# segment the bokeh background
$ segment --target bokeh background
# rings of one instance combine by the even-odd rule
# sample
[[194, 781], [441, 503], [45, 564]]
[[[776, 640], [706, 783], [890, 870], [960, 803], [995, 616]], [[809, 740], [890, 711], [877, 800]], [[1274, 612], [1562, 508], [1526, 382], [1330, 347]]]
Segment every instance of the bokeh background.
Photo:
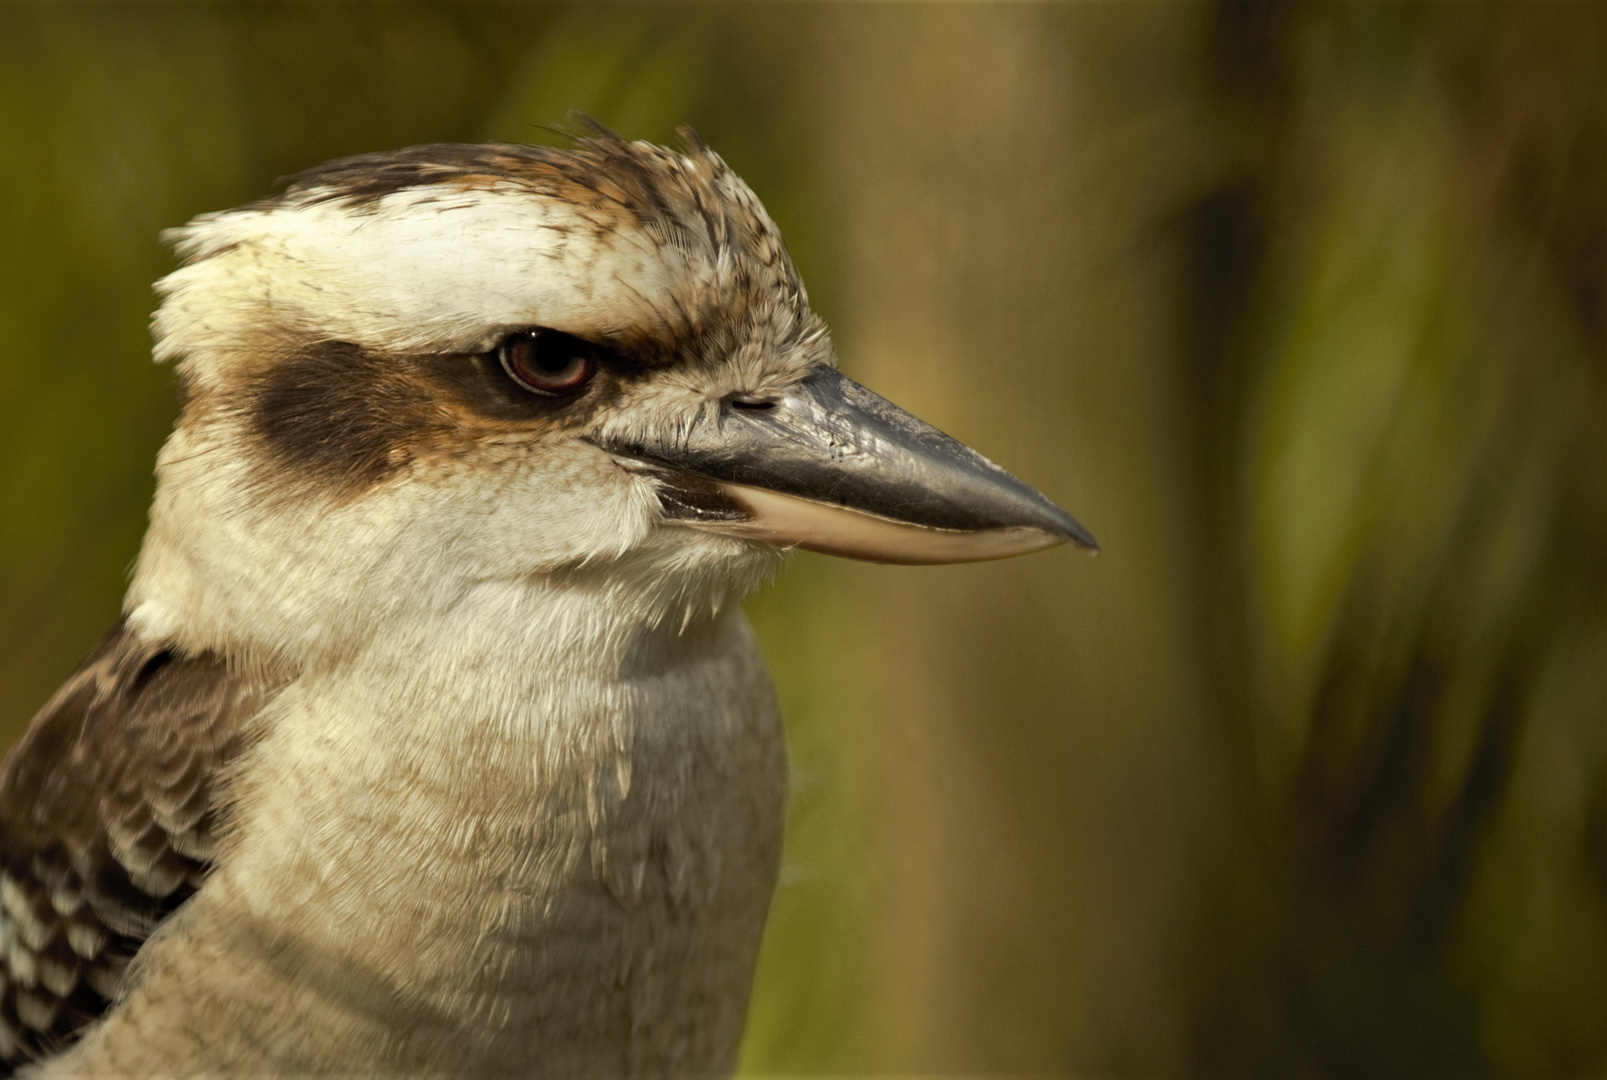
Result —
[[1106, 544], [1095, 561], [1064, 550], [997, 564], [911, 570], [801, 556], [750, 608], [785, 700], [796, 773], [785, 873], [769, 927], [743, 1060], [745, 1072], [1426, 1077], [1582, 1076], [1607, 1073], [1607, 4], [1179, 2], [1053, 5], [535, 6], [490, 3], [39, 5], [0, 6], [0, 735], [9, 740], [113, 618], [144, 524], [153, 456], [175, 411], [167, 372], [149, 363], [150, 282], [172, 267], [158, 230], [269, 192], [276, 178], [334, 156], [438, 140], [556, 140], [544, 127], [581, 108], [627, 136], [664, 140], [688, 121], [752, 183], [779, 222], [851, 375], [977, 447], [1069, 506]]

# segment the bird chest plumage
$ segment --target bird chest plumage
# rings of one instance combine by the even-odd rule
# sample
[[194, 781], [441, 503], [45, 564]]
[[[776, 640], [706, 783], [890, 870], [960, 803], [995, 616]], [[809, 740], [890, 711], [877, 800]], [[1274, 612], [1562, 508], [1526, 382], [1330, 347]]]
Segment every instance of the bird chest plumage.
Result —
[[[68, 1065], [92, 1072], [155, 1076], [170, 1061], [210, 1062], [231, 1074], [266, 1071], [655, 1076], [728, 1072], [776, 864], [785, 778], [778, 712], [760, 658], [740, 612], [732, 609], [607, 645], [552, 634], [575, 655], [574, 668], [534, 662], [525, 641], [437, 642], [422, 662], [416, 642], [401, 634], [329, 672], [301, 676], [275, 698], [265, 735], [243, 758], [236, 810], [208, 886], [144, 947], [140, 987], [123, 1007], [130, 1022], [93, 1033]], [[561, 597], [565, 618], [584, 623], [572, 597]], [[187, 1002], [176, 1023], [174, 997]]]

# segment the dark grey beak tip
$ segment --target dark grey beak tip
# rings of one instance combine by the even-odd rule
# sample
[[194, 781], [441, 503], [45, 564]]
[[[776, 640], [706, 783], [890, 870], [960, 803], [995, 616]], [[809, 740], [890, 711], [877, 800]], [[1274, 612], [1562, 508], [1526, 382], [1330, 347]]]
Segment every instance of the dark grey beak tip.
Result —
[[1061, 537], [1067, 542], [1091, 555], [1097, 555], [1102, 551], [1101, 546], [1093, 534], [1068, 514], [1056, 507], [1059, 527], [1055, 530], [1055, 534]]
[[1019, 500], [1016, 521], [1025, 527], [1037, 529], [1091, 555], [1097, 555], [1102, 548], [1094, 535], [1069, 514], [1040, 493], [1011, 477], [1011, 482], [1021, 494], [1029, 493], [1030, 505], [1021, 505], [1028, 500]]

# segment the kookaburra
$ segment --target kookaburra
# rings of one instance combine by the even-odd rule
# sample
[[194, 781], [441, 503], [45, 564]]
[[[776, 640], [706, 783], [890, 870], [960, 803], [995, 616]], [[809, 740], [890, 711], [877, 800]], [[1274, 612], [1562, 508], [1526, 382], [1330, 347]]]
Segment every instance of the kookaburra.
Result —
[[155, 357], [175, 362], [183, 407], [157, 463], [157, 492], [121, 620], [33, 721], [0, 778], [0, 1056], [30, 1076], [168, 1077], [274, 1075], [708, 1076], [732, 1069], [779, 851], [786, 772], [777, 701], [738, 600], [796, 547], [893, 563], [990, 559], [1093, 538], [1043, 496], [977, 454], [843, 376], [775, 227], [748, 186], [691, 134], [680, 152], [597, 132], [563, 149], [508, 145], [437, 145], [340, 160], [295, 177], [279, 196], [197, 219], [171, 235], [183, 265], [159, 284]]

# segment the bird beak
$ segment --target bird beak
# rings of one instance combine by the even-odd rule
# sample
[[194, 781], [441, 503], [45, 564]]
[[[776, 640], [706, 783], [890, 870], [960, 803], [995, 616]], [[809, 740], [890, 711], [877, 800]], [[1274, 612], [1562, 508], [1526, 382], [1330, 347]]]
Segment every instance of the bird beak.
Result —
[[706, 411], [689, 427], [663, 437], [587, 437], [627, 468], [654, 479], [667, 521], [689, 527], [877, 562], [919, 564], [963, 562], [1003, 558], [1068, 542], [1094, 553], [1099, 549], [1095, 537], [1046, 497], [969, 448], [828, 367], [820, 366], [780, 395], [760, 401], [733, 397]]

